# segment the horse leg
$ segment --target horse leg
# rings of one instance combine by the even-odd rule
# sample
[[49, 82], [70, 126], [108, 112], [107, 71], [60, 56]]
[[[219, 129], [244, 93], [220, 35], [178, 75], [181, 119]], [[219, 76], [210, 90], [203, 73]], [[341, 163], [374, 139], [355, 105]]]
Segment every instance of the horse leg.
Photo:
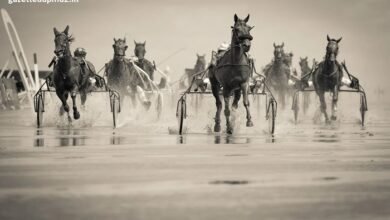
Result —
[[56, 92], [62, 104], [62, 109], [60, 110], [60, 114], [62, 115], [64, 111], [68, 113], [69, 111], [69, 107], [67, 103], [68, 95], [68, 93], [66, 92], [61, 93], [58, 89]]
[[332, 106], [332, 111], [331, 120], [337, 120], [337, 110], [338, 94], [338, 86], [335, 86], [333, 91]]
[[124, 103], [123, 101], [125, 97], [125, 96], [129, 96], [131, 101], [131, 103], [135, 109], [137, 106], [137, 100], [136, 93], [137, 95], [137, 90], [136, 88], [132, 86], [128, 86], [126, 89], [121, 92], [121, 97], [120, 95], [121, 100], [121, 104]]
[[234, 97], [233, 101], [232, 106], [233, 109], [237, 109], [238, 107], [238, 103], [241, 97], [241, 89], [237, 89], [239, 90], [235, 90], [234, 93]]
[[81, 105], [82, 109], [85, 109], [85, 105], [87, 97], [87, 96], [86, 92], [82, 92], [80, 93]]
[[212, 78], [210, 78], [211, 87], [214, 98], [215, 96], [216, 104], [216, 108], [217, 108], [215, 117], [215, 121], [214, 132], [220, 132], [221, 130], [220, 122], [221, 122], [220, 116], [222, 108], [222, 103], [219, 94], [220, 90], [220, 86], [216, 79]]
[[151, 101], [147, 99], [146, 95], [143, 89], [139, 86], [136, 87], [136, 88], [139, 100], [143, 103], [143, 107], [144, 106], [146, 110], [150, 110], [149, 109], [151, 105]]
[[249, 110], [250, 104], [248, 94], [248, 83], [244, 83], [241, 85], [241, 89], [243, 94], [243, 103], [246, 110], [247, 117], [247, 121], [246, 126], [249, 127], [253, 127], [253, 123], [251, 119], [250, 108]]
[[326, 123], [329, 123], [329, 119], [326, 109], [327, 109], [325, 97], [325, 92], [323, 91], [321, 91], [317, 94], [319, 95], [320, 103], [321, 103], [320, 106], [321, 111], [324, 115], [325, 117]]
[[75, 90], [77, 89], [75, 89], [71, 92], [71, 96], [73, 104], [73, 116], [75, 120], [79, 119], [80, 117], [80, 113], [78, 111], [76, 104], [76, 96], [77, 92]]
[[224, 112], [226, 120], [227, 132], [228, 134], [232, 134], [233, 132], [233, 127], [231, 126], [230, 117], [230, 90], [226, 88], [223, 88], [223, 94], [225, 107]]
[[282, 108], [284, 111], [286, 103], [285, 102], [286, 96], [286, 92], [284, 88], [280, 90], [280, 93], [281, 105]]
[[281, 88], [277, 88], [276, 90], [278, 97], [278, 101], [280, 101], [280, 105], [282, 110], [284, 110], [285, 103], [284, 102], [284, 94]]

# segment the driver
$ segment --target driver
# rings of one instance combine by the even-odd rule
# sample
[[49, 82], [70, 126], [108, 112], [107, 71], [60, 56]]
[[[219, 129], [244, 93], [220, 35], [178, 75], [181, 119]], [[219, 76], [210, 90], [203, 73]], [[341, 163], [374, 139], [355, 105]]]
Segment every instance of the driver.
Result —
[[88, 61], [87, 62], [86, 57], [87, 53], [85, 49], [81, 47], [78, 47], [74, 52], [74, 58], [77, 60], [81, 67], [82, 73], [83, 75], [88, 74], [89, 78], [89, 80], [93, 85], [96, 81], [95, 76], [96, 72], [93, 65]]

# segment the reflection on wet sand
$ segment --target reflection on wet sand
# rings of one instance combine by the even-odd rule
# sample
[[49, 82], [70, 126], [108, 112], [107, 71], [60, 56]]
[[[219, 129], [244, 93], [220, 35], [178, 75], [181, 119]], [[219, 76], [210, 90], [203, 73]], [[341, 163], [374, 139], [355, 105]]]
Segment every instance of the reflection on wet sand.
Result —
[[[58, 140], [58, 144], [54, 145], [57, 146], [61, 147], [72, 146], [81, 146], [86, 145], [87, 136], [84, 134], [82, 134], [80, 130], [76, 129], [66, 128], [68, 129], [61, 129], [57, 130], [57, 133], [54, 139]], [[37, 129], [36, 132], [36, 137], [35, 137], [33, 146], [36, 147], [44, 147], [45, 145], [45, 140], [48, 139], [53, 139], [53, 138], [48, 136], [44, 136], [44, 129]]]
[[39, 129], [37, 129], [36, 132], [36, 136], [37, 136], [34, 141], [34, 145], [32, 146], [37, 147], [43, 147], [45, 142], [44, 143], [44, 138], [40, 137], [43, 135], [43, 130]]

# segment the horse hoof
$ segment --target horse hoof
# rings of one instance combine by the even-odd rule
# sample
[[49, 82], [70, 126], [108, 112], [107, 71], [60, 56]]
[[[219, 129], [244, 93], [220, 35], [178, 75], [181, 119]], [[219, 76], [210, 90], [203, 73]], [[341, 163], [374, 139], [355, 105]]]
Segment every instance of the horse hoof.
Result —
[[336, 121], [337, 120], [337, 116], [331, 116], [331, 120]]
[[249, 127], [253, 127], [254, 125], [252, 121], [247, 121], [246, 126]]
[[221, 126], [219, 124], [215, 124], [214, 128], [214, 132], [220, 132], [221, 130]]
[[64, 107], [63, 105], [63, 109], [65, 112], [69, 112], [69, 107], [70, 106], [66, 105]]
[[233, 128], [229, 127], [227, 129], [227, 134], [231, 135], [232, 133], [233, 135]]
[[74, 119], [77, 120], [80, 118], [80, 113], [76, 111], [74, 113]]

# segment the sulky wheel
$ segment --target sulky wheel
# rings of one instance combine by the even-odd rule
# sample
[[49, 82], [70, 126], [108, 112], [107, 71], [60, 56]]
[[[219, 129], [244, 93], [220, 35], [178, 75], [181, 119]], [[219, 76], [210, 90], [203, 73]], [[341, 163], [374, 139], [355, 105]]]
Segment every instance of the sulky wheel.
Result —
[[366, 99], [364, 94], [363, 96], [361, 93], [360, 100], [360, 105], [361, 121], [361, 125], [364, 126], [365, 122], [365, 114], [367, 110], [367, 103]]
[[276, 105], [274, 100], [272, 98], [269, 103], [268, 111], [267, 116], [267, 117], [269, 124], [269, 130], [270, 134], [274, 134], [275, 128], [276, 112]]
[[304, 93], [303, 96], [303, 113], [306, 115], [307, 112], [309, 107], [310, 101], [310, 94], [308, 93]]
[[186, 106], [185, 99], [181, 98], [178, 104], [177, 118], [178, 117], [179, 134], [182, 135], [184, 126], [184, 120], [186, 116]]
[[163, 97], [161, 93], [159, 91], [157, 99], [157, 104], [156, 108], [157, 112], [157, 117], [159, 120], [162, 114], [163, 104]]
[[37, 99], [36, 107], [37, 119], [37, 127], [40, 128], [41, 128], [43, 124], [43, 120], [44, 104], [42, 95], [39, 95]]
[[120, 101], [117, 99], [113, 98], [111, 104], [111, 109], [113, 117], [113, 127], [116, 128], [118, 124], [118, 120], [120, 109]]

